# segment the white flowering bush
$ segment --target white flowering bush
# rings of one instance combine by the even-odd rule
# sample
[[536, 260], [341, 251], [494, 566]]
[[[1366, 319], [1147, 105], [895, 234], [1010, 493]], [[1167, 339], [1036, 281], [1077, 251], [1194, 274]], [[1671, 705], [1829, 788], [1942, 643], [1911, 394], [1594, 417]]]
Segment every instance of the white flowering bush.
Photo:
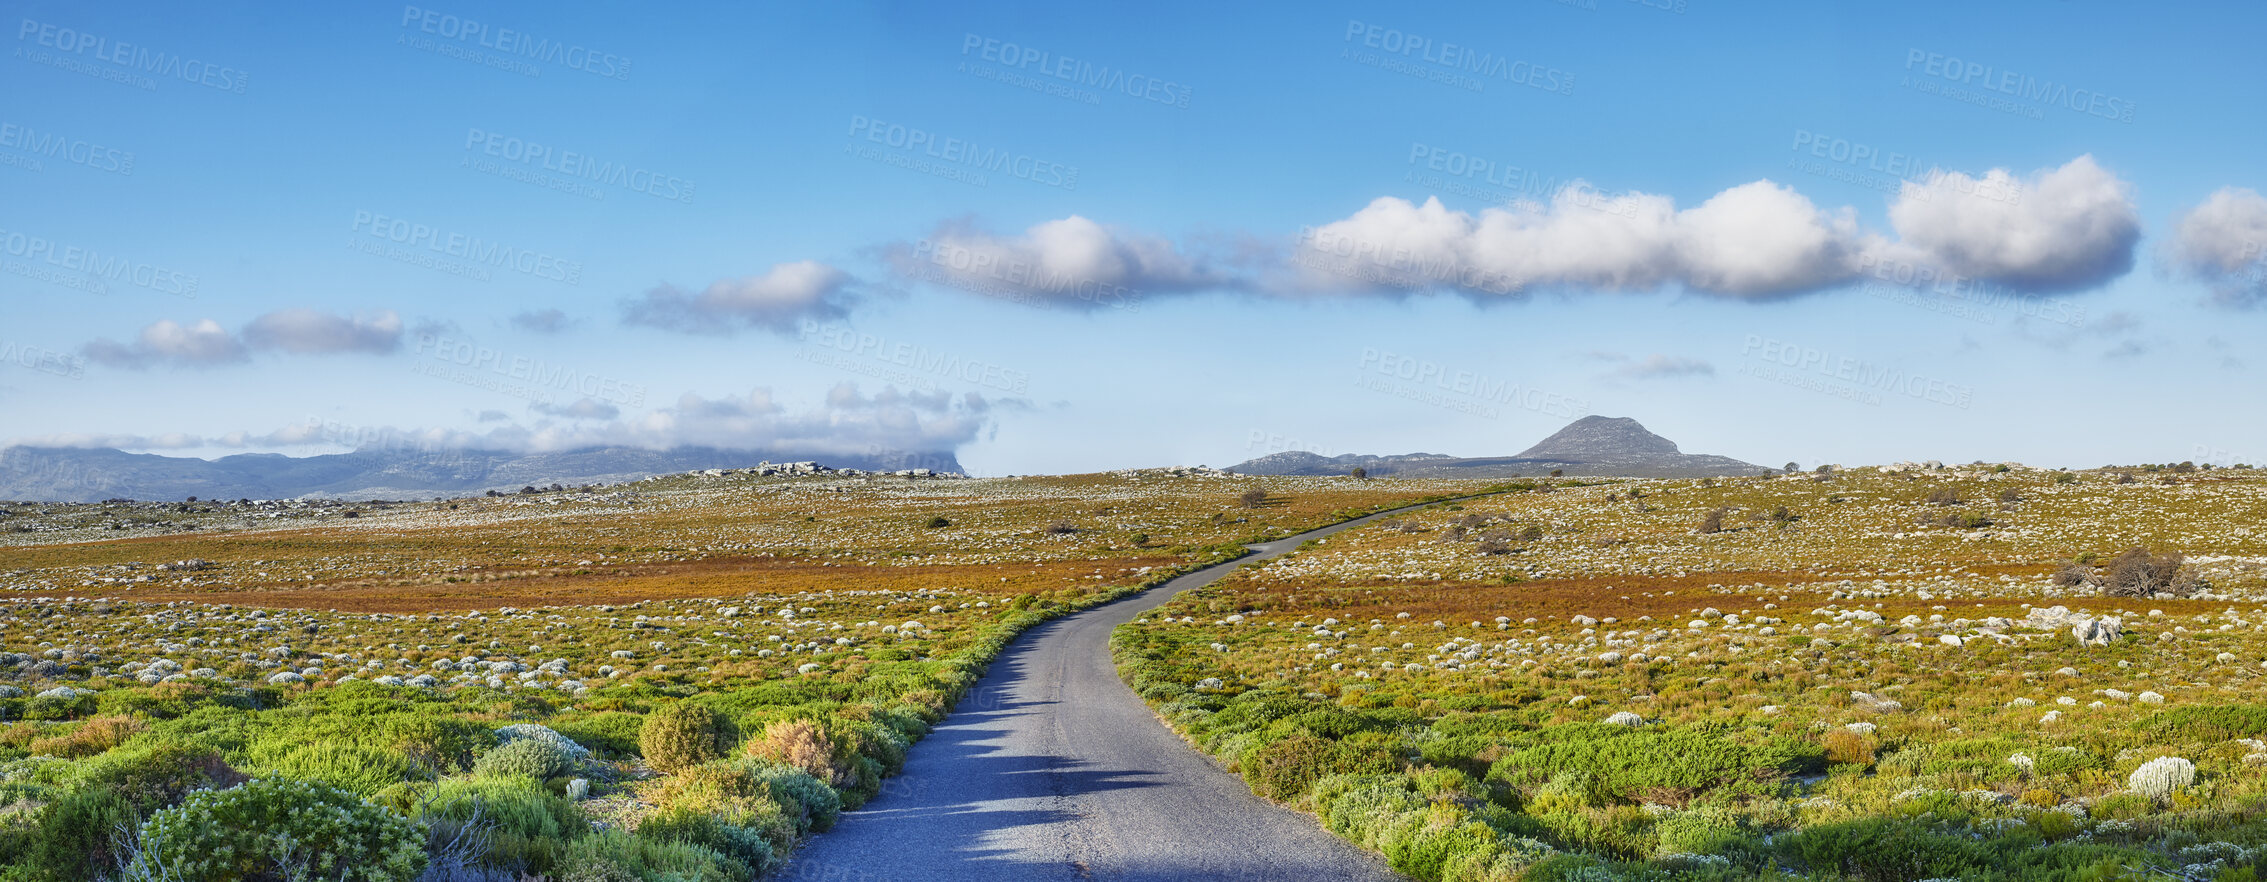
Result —
[[2167, 800], [2175, 792], [2188, 786], [2194, 782], [2196, 771], [2195, 763], [2179, 757], [2162, 757], [2148, 761], [2137, 768], [2128, 776], [2128, 790], [2161, 802]]
[[343, 882], [406, 882], [420, 875], [427, 862], [424, 833], [417, 824], [338, 789], [309, 782], [272, 778], [251, 781], [230, 789], [193, 792], [177, 806], [155, 812], [141, 827], [140, 869], [150, 878], [178, 879], [187, 882], [235, 882], [247, 879], [322, 879]]
[[496, 736], [500, 745], [524, 739], [538, 740], [556, 746], [573, 760], [579, 761], [590, 757], [590, 749], [570, 738], [544, 725], [531, 723], [520, 723], [501, 727], [496, 730]]
[[544, 780], [567, 773], [575, 767], [575, 759], [557, 742], [523, 737], [505, 743], [481, 755], [474, 764], [473, 771], [477, 774], [522, 777]]

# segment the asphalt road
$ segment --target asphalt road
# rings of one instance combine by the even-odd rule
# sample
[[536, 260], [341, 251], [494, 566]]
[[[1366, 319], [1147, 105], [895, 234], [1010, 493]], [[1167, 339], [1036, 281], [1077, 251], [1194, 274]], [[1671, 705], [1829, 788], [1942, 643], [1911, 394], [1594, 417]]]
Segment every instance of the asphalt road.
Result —
[[781, 878], [811, 882], [1070, 880], [1400, 880], [1382, 861], [1325, 831], [1314, 818], [1267, 802], [1165, 727], [1117, 676], [1107, 648], [1111, 631], [1184, 591], [1205, 585], [1241, 566], [1283, 555], [1306, 541], [1407, 509], [1395, 509], [1256, 546], [1251, 556], [1184, 575], [1147, 592], [1034, 627], [1006, 649], [950, 716], [913, 749], [902, 775], [885, 782], [883, 794], [801, 848]]

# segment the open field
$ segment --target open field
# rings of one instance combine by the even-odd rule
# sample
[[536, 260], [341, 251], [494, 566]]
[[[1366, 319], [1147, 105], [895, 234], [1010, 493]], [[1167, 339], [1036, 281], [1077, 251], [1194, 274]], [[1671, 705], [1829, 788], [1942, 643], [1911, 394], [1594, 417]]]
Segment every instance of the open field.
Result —
[[[1331, 827], [1419, 878], [2249, 878], [2267, 843], [2267, 707], [2258, 700], [2267, 679], [2267, 481], [2248, 471], [2071, 474], [1975, 467], [1891, 472], [1868, 469], [1726, 481], [1639, 481], [1496, 496], [1350, 531], [1176, 600], [1117, 635], [1120, 669], [1168, 722], [1267, 796], [1315, 811]], [[2155, 596], [2103, 596], [2115, 556], [2135, 545], [2189, 556], [2178, 577]]]
[[1323, 825], [1418, 879], [2245, 879], [2267, 852], [2267, 480], [2248, 470], [2060, 472], [1975, 465], [1698, 480], [1538, 480], [1505, 485], [1332, 478], [1248, 478], [1191, 470], [986, 480], [689, 478], [438, 503], [337, 505], [290, 518], [247, 519], [245, 504], [175, 506], [166, 529], [104, 540], [124, 505], [13, 506], [0, 576], [0, 880], [95, 879], [176, 849], [269, 848], [279, 839], [228, 834], [263, 813], [325, 803], [360, 820], [362, 879], [729, 879], [771, 871], [845, 811], [887, 792], [909, 752], [1021, 630], [1240, 553], [1243, 546], [1389, 506], [1495, 489], [1339, 532], [1172, 600], [1116, 632], [1119, 671], [1166, 723], [1266, 798], [1316, 813]]
[[[1189, 469], [1088, 476], [986, 480], [667, 478], [622, 486], [451, 502], [320, 507], [295, 518], [246, 518], [258, 505], [196, 503], [134, 538], [95, 540], [127, 505], [7, 505], [16, 524], [0, 566], [0, 879], [99, 879], [134, 850], [118, 833], [153, 817], [222, 818], [188, 794], [254, 777], [334, 786], [348, 803], [378, 805], [366, 879], [398, 879], [383, 857], [408, 836], [431, 878], [737, 879], [778, 866], [801, 839], [880, 792], [916, 742], [1016, 633], [1036, 622], [1152, 584], [1189, 567], [1240, 553], [1241, 545], [1395, 504], [1473, 490], [1467, 483], [1248, 478]], [[141, 846], [145, 856], [187, 841], [208, 852], [228, 836], [225, 823]], [[264, 795], [286, 809], [318, 798], [295, 792]], [[384, 816], [415, 821], [412, 833], [385, 832]], [[233, 842], [239, 852], [275, 847], [271, 837]], [[466, 828], [484, 844], [448, 850]], [[1240, 497], [1262, 486], [1269, 498], [1249, 505]]]

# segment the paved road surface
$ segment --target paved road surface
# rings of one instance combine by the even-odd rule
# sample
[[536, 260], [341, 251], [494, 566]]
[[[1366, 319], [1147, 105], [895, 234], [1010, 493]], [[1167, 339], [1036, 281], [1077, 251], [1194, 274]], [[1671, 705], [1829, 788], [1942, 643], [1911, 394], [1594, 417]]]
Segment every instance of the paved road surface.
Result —
[[952, 715], [913, 749], [903, 774], [886, 782], [883, 794], [801, 848], [782, 878], [804, 882], [1075, 880], [1398, 880], [1382, 861], [1325, 831], [1314, 818], [1268, 803], [1166, 728], [1117, 676], [1107, 648], [1111, 631], [1186, 590], [1209, 584], [1242, 565], [1283, 555], [1303, 542], [1404, 510], [1397, 509], [1256, 546], [1256, 555], [1193, 572], [1139, 595], [1037, 626], [1004, 651]]

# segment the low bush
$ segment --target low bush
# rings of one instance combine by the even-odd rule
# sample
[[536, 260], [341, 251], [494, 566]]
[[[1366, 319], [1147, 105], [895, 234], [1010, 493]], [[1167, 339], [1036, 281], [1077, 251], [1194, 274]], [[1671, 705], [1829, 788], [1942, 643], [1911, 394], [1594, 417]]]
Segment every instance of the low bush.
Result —
[[636, 714], [618, 711], [606, 711], [579, 718], [554, 720], [551, 727], [561, 735], [604, 755], [617, 758], [637, 755], [643, 718]]
[[687, 702], [680, 702], [659, 708], [645, 717], [640, 729], [639, 739], [640, 751], [650, 765], [658, 771], [672, 772], [720, 759], [728, 755], [740, 736], [731, 719], [706, 706]]
[[518, 738], [505, 743], [481, 755], [472, 766], [475, 775], [518, 777], [542, 781], [570, 772], [577, 766], [572, 756], [557, 743], [539, 738]]
[[801, 770], [816, 779], [837, 788], [842, 788], [855, 783], [855, 769], [839, 754], [836, 746], [819, 724], [813, 721], [797, 719], [776, 721], [768, 725], [762, 735], [748, 742], [747, 751], [750, 757]]
[[135, 861], [155, 877], [197, 882], [235, 882], [239, 880], [315, 878], [345, 882], [409, 882], [426, 867], [425, 838], [417, 824], [334, 787], [308, 782], [269, 778], [251, 781], [230, 789], [190, 793], [178, 806], [156, 812], [140, 827], [140, 852]]
[[1935, 832], [1909, 820], [1873, 818], [1840, 824], [1809, 827], [1780, 840], [1782, 853], [1815, 873], [1833, 874], [1868, 882], [1908, 882], [1912, 880], [1959, 877], [1992, 868], [2003, 856], [1965, 835]]
[[315, 742], [306, 744], [258, 771], [301, 781], [315, 782], [337, 788], [365, 798], [402, 781], [429, 779], [432, 773], [405, 754], [380, 748], [348, 744]]
[[775, 853], [771, 842], [760, 827], [742, 826], [716, 814], [688, 808], [671, 808], [646, 817], [637, 828], [638, 836], [704, 847], [735, 863], [740, 874], [751, 877], [769, 872], [775, 865]]
[[672, 882], [738, 882], [743, 875], [734, 861], [706, 847], [690, 843], [607, 830], [584, 837], [568, 845], [558, 861], [563, 869], [556, 882], [644, 882], [651, 879]]
[[99, 879], [119, 864], [123, 849], [119, 837], [120, 828], [131, 829], [141, 821], [134, 805], [112, 788], [92, 787], [70, 792], [39, 810], [34, 830], [21, 858], [27, 866], [45, 871], [44, 879], [68, 882]]

